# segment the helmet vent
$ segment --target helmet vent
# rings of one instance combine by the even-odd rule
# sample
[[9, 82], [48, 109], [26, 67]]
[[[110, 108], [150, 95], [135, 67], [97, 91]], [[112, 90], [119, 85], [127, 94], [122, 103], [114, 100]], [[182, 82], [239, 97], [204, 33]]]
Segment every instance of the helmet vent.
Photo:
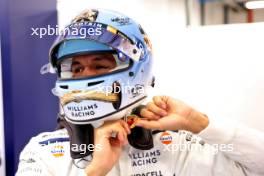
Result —
[[60, 85], [60, 88], [64, 89], [68, 89], [68, 85]]
[[87, 86], [95, 86], [95, 85], [103, 83], [105, 81], [101, 80], [103, 81], [90, 82], [90, 84], [89, 82]]

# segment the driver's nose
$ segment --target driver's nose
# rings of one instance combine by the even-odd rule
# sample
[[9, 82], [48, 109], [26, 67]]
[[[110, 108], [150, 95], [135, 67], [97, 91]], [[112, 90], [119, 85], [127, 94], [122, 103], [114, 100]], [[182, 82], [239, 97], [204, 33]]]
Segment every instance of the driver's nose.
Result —
[[96, 71], [95, 70], [88, 67], [85, 67], [84, 71], [82, 72], [82, 76], [92, 76], [96, 75]]

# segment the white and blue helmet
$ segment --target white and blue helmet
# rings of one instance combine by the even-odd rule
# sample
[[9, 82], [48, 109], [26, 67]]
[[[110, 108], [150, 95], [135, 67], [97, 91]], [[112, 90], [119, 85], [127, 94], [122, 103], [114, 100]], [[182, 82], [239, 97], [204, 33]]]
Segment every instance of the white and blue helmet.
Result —
[[[93, 10], [86, 10], [74, 19], [71, 24], [65, 27], [52, 46], [49, 53], [50, 59], [50, 64], [58, 75], [55, 88], [52, 90], [55, 95], [59, 96], [61, 105], [61, 111], [65, 116], [66, 120], [75, 124], [91, 124], [96, 127], [101, 125], [104, 121], [122, 118], [134, 108], [138, 106], [147, 96], [146, 90], [149, 86], [153, 86], [153, 78], [151, 70], [152, 66], [152, 58], [151, 45], [149, 39], [141, 26], [130, 18], [117, 12], [106, 10]], [[105, 74], [94, 76], [78, 78], [73, 78], [71, 67], [73, 56], [89, 54], [95, 53], [113, 53], [118, 66], [110, 72]]]

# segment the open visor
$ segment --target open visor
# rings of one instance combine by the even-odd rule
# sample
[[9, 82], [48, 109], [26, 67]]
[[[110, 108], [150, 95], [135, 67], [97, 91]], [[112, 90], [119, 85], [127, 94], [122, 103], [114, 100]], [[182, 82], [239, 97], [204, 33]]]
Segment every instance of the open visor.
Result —
[[142, 42], [136, 38], [131, 39], [124, 34], [119, 31], [115, 28], [111, 26], [100, 23], [94, 22], [81, 22], [79, 23], [75, 23], [68, 26], [62, 31], [60, 35], [55, 42], [50, 52], [51, 61], [53, 66], [55, 66], [60, 57], [57, 52], [59, 47], [63, 42], [71, 40], [84, 40], [93, 41], [98, 43], [103, 44], [109, 47], [117, 52], [117, 54], [122, 54], [127, 57], [135, 61], [137, 61], [144, 56], [144, 46]]
[[77, 55], [73, 57], [65, 58], [61, 60], [57, 63], [57, 65], [59, 69], [59, 75], [60, 79], [78, 79], [91, 77], [103, 75], [121, 71], [126, 69], [132, 64], [132, 60], [129, 59], [121, 60], [119, 55], [117, 53], [109, 52], [106, 52], [102, 53], [94, 53], [82, 55]]

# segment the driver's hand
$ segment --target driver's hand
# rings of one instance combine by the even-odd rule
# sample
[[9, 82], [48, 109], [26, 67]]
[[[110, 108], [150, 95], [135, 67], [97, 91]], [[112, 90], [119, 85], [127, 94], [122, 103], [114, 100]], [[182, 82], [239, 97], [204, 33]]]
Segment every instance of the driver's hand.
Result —
[[87, 175], [92, 176], [105, 176], [112, 168], [115, 165], [119, 158], [122, 150], [122, 147], [126, 145], [128, 143], [127, 136], [129, 133], [130, 135], [130, 129], [125, 121], [121, 120], [117, 120], [119, 121], [112, 121], [106, 122], [100, 127], [96, 129], [95, 130], [95, 145], [101, 145], [101, 150], [95, 150], [93, 153], [93, 158], [91, 163], [87, 166], [86, 171]]
[[139, 126], [150, 129], [169, 130], [184, 130], [189, 131], [195, 133], [199, 133], [208, 126], [209, 120], [207, 116], [187, 105], [181, 101], [172, 98], [168, 96], [153, 96], [153, 102], [149, 102], [145, 108], [141, 110], [141, 116], [145, 118], [145, 119], [137, 121], [136, 126]]

